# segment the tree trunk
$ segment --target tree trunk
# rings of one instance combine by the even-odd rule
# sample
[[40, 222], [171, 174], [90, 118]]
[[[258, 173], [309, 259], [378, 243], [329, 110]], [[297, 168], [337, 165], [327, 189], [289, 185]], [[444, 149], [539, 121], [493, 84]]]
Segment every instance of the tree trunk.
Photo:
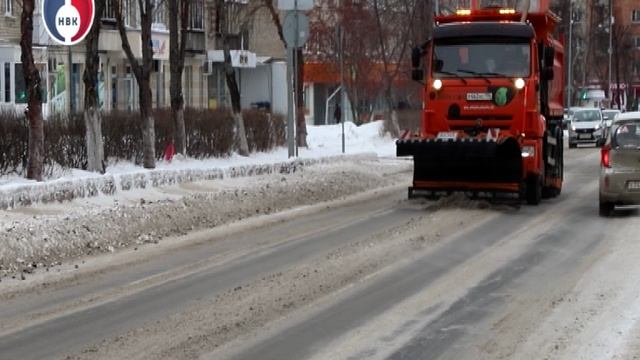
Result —
[[85, 86], [85, 103], [84, 118], [86, 131], [85, 134], [87, 157], [87, 170], [94, 172], [104, 173], [104, 149], [102, 133], [102, 118], [99, 107], [98, 81], [99, 63], [98, 49], [102, 15], [105, 7], [105, 0], [95, 0], [96, 13], [92, 27], [86, 41], [86, 54], [84, 80]]
[[304, 81], [303, 77], [304, 71], [304, 58], [302, 48], [296, 49], [297, 55], [296, 54], [297, 64], [296, 68], [298, 74], [296, 102], [296, 109], [297, 113], [296, 120], [296, 133], [297, 145], [301, 147], [307, 147], [307, 133], [305, 115], [304, 92], [303, 94], [304, 86]]
[[227, 4], [227, 0], [217, 0], [216, 5], [218, 20], [219, 22], [218, 27], [220, 30], [223, 44], [224, 62], [224, 68], [226, 83], [230, 94], [235, 123], [235, 145], [239, 155], [244, 156], [249, 156], [249, 150], [241, 107], [239, 87], [232, 64], [230, 52], [230, 46], [227, 31], [228, 31]]
[[29, 125], [28, 163], [27, 166], [27, 178], [42, 181], [44, 173], [43, 165], [44, 161], [44, 136], [41, 93], [41, 80], [39, 72], [35, 65], [32, 51], [33, 33], [33, 22], [34, 0], [23, 0], [23, 8], [21, 18], [21, 59], [25, 81], [27, 89], [28, 107], [26, 111], [26, 115]]
[[391, 80], [388, 75], [385, 81], [386, 84], [385, 89], [385, 96], [387, 104], [387, 109], [385, 119], [387, 121], [389, 121], [389, 128], [387, 129], [392, 137], [396, 138], [400, 136], [400, 129], [398, 121], [397, 113], [392, 94], [392, 78]]
[[150, 80], [153, 64], [153, 54], [151, 33], [151, 29], [153, 10], [154, 6], [151, 0], [140, 0], [139, 5], [145, 9], [140, 8], [142, 56], [142, 64], [138, 61], [134, 55], [129, 42], [124, 24], [124, 20], [122, 12], [122, 0], [113, 2], [113, 8], [122, 44], [123, 49], [129, 61], [139, 87], [140, 116], [143, 127], [143, 166], [148, 169], [155, 169], [155, 127], [152, 109], [152, 94], [150, 86]]
[[[229, 63], [225, 65], [225, 76], [227, 85], [229, 89], [232, 104], [232, 108], [234, 116], [236, 132], [235, 133], [235, 145], [239, 155], [244, 156], [249, 156], [249, 151], [243, 117], [241, 108], [239, 87], [232, 67], [230, 61], [230, 53], [229, 55]], [[224, 49], [228, 49], [227, 45]], [[227, 57], [225, 54], [225, 60]]]
[[189, 1], [169, 0], [169, 13], [175, 15], [170, 17], [169, 23], [170, 27], [170, 68], [171, 76], [170, 85], [172, 116], [174, 125], [174, 141], [177, 153], [186, 155], [186, 133], [184, 121], [184, 100], [182, 84], [182, 78], [184, 69], [185, 53], [185, 47], [187, 31], [189, 8]]
[[145, 77], [140, 82], [139, 92], [140, 104], [140, 114], [143, 125], [143, 166], [148, 169], [152, 169], [155, 168], [155, 126], [152, 109], [152, 94], [150, 84], [150, 77]]

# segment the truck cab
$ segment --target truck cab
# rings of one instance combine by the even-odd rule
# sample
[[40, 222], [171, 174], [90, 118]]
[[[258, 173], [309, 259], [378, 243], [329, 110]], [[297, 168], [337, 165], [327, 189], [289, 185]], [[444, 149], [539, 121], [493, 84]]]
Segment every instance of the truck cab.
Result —
[[423, 83], [423, 102], [422, 125], [420, 134], [412, 139], [401, 139], [397, 144], [398, 156], [414, 156], [414, 186], [409, 191], [445, 192], [458, 191], [478, 193], [510, 193], [526, 197], [528, 203], [537, 204], [543, 196], [551, 197], [559, 195], [562, 184], [563, 58], [563, 45], [553, 38], [553, 29], [560, 19], [548, 10], [548, 1], [503, 1], [471, 0], [467, 1], [440, 1], [436, 3], [436, 23], [430, 39], [412, 52], [413, 78]]

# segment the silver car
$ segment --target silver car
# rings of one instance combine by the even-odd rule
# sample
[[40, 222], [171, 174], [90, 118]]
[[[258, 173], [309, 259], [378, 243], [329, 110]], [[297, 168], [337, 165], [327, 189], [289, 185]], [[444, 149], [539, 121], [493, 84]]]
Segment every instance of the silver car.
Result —
[[605, 144], [601, 150], [601, 163], [599, 199], [601, 216], [609, 216], [617, 206], [640, 205], [640, 112], [619, 114], [613, 123]]
[[604, 119], [605, 125], [608, 128], [610, 128], [612, 124], [614, 119], [620, 114], [623, 113], [619, 110], [615, 109], [605, 109], [601, 111]]
[[597, 146], [601, 146], [604, 142], [605, 126], [601, 110], [598, 108], [571, 108], [569, 111], [570, 120], [569, 131], [569, 148], [575, 148], [579, 144], [594, 144]]

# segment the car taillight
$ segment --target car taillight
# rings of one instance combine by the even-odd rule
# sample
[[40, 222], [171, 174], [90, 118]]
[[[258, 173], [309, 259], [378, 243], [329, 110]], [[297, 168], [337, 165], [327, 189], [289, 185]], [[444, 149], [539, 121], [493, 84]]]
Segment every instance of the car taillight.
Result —
[[609, 168], [611, 167], [610, 160], [610, 152], [611, 148], [610, 145], [606, 145], [602, 147], [601, 152], [601, 162], [602, 166]]

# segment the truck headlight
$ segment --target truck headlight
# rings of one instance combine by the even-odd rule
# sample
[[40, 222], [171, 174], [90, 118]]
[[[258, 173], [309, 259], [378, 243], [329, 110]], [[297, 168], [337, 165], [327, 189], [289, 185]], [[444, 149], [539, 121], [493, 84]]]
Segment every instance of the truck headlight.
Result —
[[443, 84], [441, 80], [439, 79], [435, 79], [432, 84], [434, 89], [436, 90], [440, 90], [442, 88]]
[[520, 90], [524, 88], [526, 84], [523, 78], [517, 78], [514, 82], [516, 89]]
[[523, 146], [521, 153], [521, 156], [524, 158], [534, 157], [535, 155], [535, 147], [533, 146]]

